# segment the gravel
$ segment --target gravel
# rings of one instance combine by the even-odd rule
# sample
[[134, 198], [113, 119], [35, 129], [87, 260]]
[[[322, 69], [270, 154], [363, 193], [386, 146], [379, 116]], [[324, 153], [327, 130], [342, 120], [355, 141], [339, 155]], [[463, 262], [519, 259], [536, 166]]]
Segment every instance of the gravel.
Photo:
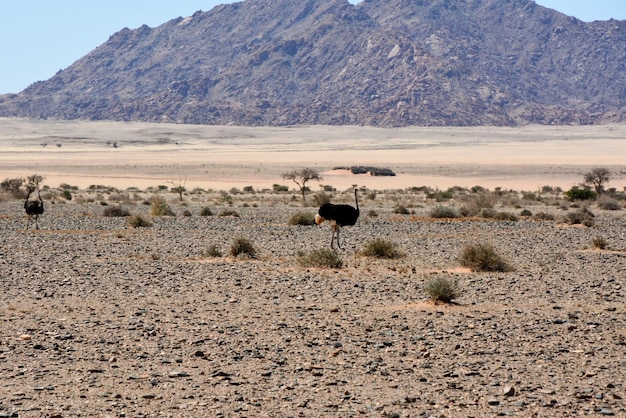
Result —
[[[103, 206], [93, 201], [46, 202], [46, 213], [39, 218], [40, 230], [26, 230], [21, 201], [0, 202], [0, 417], [149, 416], [169, 417], [190, 416], [320, 417], [324, 416], [445, 417], [614, 415], [626, 417], [626, 306], [626, 211], [597, 211], [593, 228], [522, 218], [517, 222], [476, 219], [436, 220], [425, 216], [431, 208], [415, 206], [413, 215], [393, 215], [393, 204], [382, 197], [363, 203], [361, 217], [355, 226], [341, 230], [343, 269], [304, 268], [297, 263], [297, 252], [328, 247], [331, 233], [329, 226], [288, 226], [289, 216], [304, 209], [296, 204], [257, 197], [255, 207], [234, 201], [238, 217], [198, 216], [205, 205], [220, 212], [218, 205], [196, 197], [184, 206], [171, 201], [176, 214], [188, 209], [193, 216], [149, 217], [149, 207], [138, 202], [124, 206], [154, 222], [152, 228], [128, 228], [126, 218], [102, 217]], [[489, 241], [516, 270], [508, 273], [479, 273], [460, 268], [459, 257], [466, 244]], [[463, 294], [453, 305], [433, 305], [420, 287], [430, 276], [446, 274], [458, 281]], [[391, 260], [363, 257], [359, 252], [367, 241], [379, 237], [394, 241], [406, 256]], [[230, 246], [237, 237], [247, 237], [259, 252], [257, 258], [228, 257]], [[202, 255], [211, 244], [219, 247], [224, 257], [207, 257]], [[610, 248], [593, 250], [592, 239], [603, 236]], [[379, 216], [366, 215], [373, 208]]]

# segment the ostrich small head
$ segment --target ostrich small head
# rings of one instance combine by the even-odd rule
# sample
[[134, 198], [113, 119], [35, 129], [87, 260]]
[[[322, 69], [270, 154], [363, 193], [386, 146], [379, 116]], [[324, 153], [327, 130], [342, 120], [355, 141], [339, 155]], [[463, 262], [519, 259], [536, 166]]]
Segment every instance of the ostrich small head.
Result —
[[326, 219], [320, 215], [318, 214], [316, 214], [315, 219], [315, 223], [318, 225], [322, 224]]

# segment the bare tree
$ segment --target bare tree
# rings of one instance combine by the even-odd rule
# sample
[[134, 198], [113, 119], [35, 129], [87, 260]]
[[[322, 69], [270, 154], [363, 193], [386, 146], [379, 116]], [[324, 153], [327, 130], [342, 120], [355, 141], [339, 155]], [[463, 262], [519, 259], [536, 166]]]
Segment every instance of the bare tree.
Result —
[[303, 203], [304, 205], [306, 202], [306, 192], [307, 188], [306, 183], [311, 180], [315, 180], [319, 181], [323, 179], [322, 178], [318, 171], [314, 169], [308, 168], [304, 168], [299, 170], [295, 170], [282, 174], [283, 179], [287, 180], [291, 180], [298, 185], [302, 195]]
[[42, 183], [45, 178], [44, 176], [43, 176], [35, 174], [32, 175], [27, 177], [26, 180], [26, 184], [32, 186], [36, 186], [34, 187], [39, 188], [41, 183]]
[[596, 167], [589, 172], [584, 174], [584, 182], [593, 186], [595, 190], [599, 195], [604, 192], [604, 185], [609, 182], [611, 173], [610, 170], [605, 167]]
[[183, 200], [183, 194], [186, 190], [185, 184], [186, 184], [187, 179], [181, 178], [177, 179], [179, 180], [171, 180], [167, 182], [172, 185], [171, 190], [173, 192], [178, 193], [180, 201], [182, 202]]

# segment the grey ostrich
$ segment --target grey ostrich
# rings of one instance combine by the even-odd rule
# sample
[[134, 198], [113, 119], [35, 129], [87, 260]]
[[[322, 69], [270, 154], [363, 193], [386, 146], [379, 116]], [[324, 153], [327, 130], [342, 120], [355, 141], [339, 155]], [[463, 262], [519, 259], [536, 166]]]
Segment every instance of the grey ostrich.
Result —
[[27, 195], [24, 204], [24, 208], [27, 215], [27, 224], [26, 229], [28, 229], [30, 223], [31, 217], [34, 217], [36, 229], [39, 229], [38, 222], [38, 216], [44, 213], [44, 206], [43, 201], [40, 195], [40, 191], [41, 190], [37, 189], [38, 200], [29, 200], [30, 196], [36, 188], [32, 186], [28, 186], [27, 191]]

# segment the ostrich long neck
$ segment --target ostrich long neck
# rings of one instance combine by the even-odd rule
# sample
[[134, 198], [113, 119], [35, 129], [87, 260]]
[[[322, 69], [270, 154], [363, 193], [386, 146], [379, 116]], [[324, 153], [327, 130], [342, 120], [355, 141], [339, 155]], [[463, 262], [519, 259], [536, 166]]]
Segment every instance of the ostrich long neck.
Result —
[[357, 193], [357, 189], [355, 189], [355, 202], [357, 211], [359, 211], [358, 200]]

